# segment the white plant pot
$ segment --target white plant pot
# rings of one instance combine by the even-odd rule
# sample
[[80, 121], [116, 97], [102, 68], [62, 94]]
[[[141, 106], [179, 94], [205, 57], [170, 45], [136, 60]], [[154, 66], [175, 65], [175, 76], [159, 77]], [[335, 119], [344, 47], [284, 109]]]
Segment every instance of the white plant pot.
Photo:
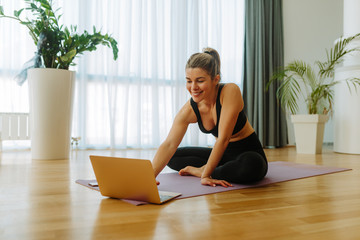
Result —
[[311, 114], [313, 115], [292, 115], [291, 120], [294, 125], [296, 147], [297, 153], [304, 154], [318, 154], [322, 152], [322, 148], [325, 124], [328, 119], [328, 115]]
[[75, 72], [67, 70], [44, 68], [28, 69], [30, 108], [30, 121], [32, 159], [69, 159], [71, 132], [72, 118], [73, 100], [75, 84]]

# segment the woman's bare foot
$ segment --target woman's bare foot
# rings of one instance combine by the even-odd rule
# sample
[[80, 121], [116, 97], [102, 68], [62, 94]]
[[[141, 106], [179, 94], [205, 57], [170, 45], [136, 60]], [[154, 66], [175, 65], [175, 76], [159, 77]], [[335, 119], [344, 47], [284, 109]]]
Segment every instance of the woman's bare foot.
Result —
[[203, 166], [199, 168], [191, 166], [188, 166], [184, 168], [179, 171], [179, 174], [182, 176], [186, 176], [190, 175], [198, 177], [201, 177], [204, 169], [204, 166]]

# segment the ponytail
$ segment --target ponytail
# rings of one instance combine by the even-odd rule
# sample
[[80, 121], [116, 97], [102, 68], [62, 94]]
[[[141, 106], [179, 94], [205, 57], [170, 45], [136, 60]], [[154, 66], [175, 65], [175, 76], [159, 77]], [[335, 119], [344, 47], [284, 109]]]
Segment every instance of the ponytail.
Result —
[[215, 49], [211, 48], [207, 47], [209, 48], [204, 48], [202, 53], [196, 53], [191, 56], [187, 62], [186, 66], [186, 70], [188, 68], [200, 68], [206, 71], [211, 77], [211, 79], [214, 79], [218, 74], [221, 78], [220, 65], [221, 67], [220, 58], [220, 57], [218, 53]]

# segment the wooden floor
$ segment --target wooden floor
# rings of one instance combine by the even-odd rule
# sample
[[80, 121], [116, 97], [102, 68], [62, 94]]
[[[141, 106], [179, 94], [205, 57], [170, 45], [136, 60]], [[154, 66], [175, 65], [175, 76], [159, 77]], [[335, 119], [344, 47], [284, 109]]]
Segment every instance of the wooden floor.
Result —
[[156, 205], [134, 206], [119, 200], [104, 198], [97, 192], [76, 184], [75, 180], [81, 178], [95, 178], [88, 157], [91, 154], [152, 159], [155, 150], [83, 151], [72, 151], [70, 160], [41, 161], [32, 159], [29, 151], [12, 151], [0, 153], [0, 239], [164, 239], [287, 239], [360, 239], [360, 155], [335, 154], [331, 149], [325, 149], [321, 155], [298, 155], [293, 147], [266, 150], [269, 161], [284, 161], [351, 168], [354, 170], [344, 172], [274, 184], [265, 187], [237, 190], [228, 192], [172, 201], [164, 205]]

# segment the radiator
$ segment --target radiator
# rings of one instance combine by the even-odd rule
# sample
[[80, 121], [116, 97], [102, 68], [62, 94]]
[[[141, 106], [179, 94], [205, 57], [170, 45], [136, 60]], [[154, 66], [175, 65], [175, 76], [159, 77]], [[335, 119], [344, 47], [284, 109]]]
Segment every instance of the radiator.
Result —
[[30, 139], [29, 118], [29, 113], [0, 113], [0, 152], [2, 149], [2, 141], [7, 140], [28, 140]]

